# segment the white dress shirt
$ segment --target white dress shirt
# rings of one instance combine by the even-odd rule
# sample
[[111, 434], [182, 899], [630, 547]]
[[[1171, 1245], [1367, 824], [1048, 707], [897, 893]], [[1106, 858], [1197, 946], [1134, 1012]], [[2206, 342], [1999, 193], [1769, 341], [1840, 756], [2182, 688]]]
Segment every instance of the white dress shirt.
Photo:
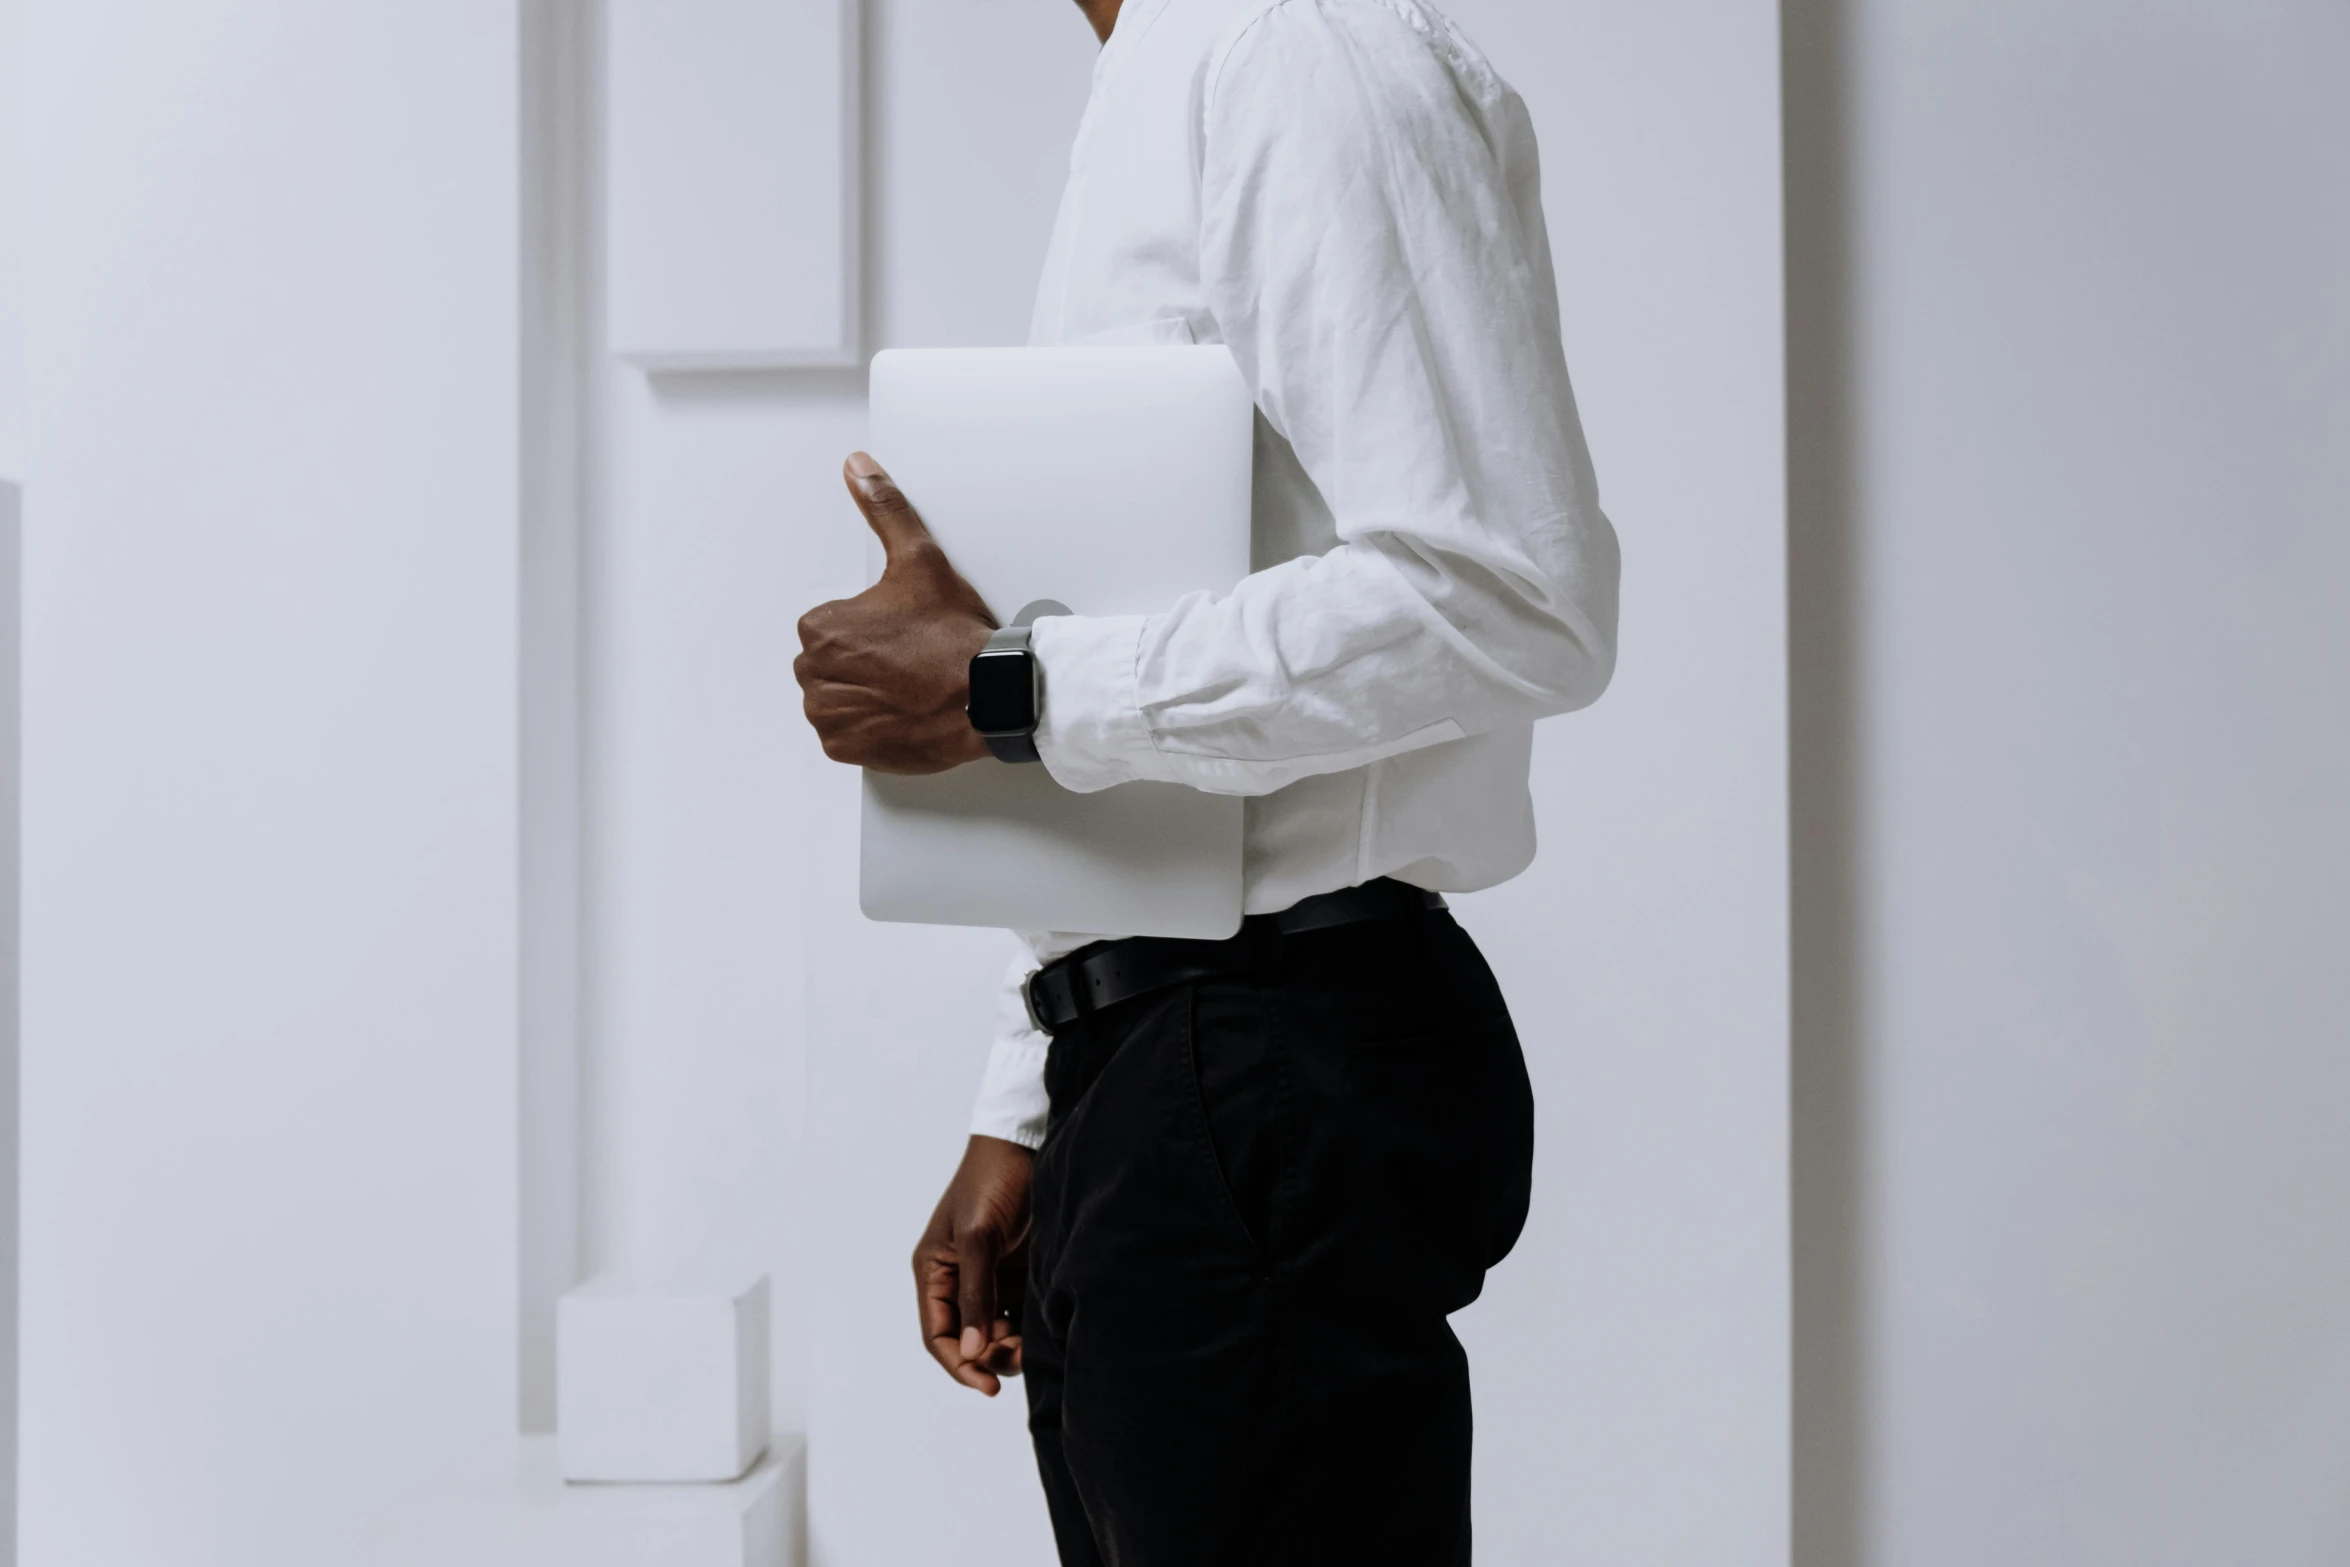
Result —
[[[1532, 127], [1522, 102], [1451, 22], [1417, 0], [1128, 0], [1097, 65], [1035, 307], [1034, 344], [1225, 342], [1258, 403], [1252, 575], [1227, 594], [1192, 594], [1158, 615], [1040, 619], [1032, 643], [1043, 668], [1042, 763], [1073, 792], [1151, 778], [1246, 797], [1245, 908], [1253, 914], [1386, 875], [1434, 890], [1471, 891], [1515, 876], [1536, 849], [1527, 779], [1533, 721], [1593, 702], [1613, 672], [1618, 561], [1568, 384]], [[1044, 1036], [1029, 1025], [1018, 987], [1038, 964], [1107, 933], [1030, 935], [1008, 973], [973, 1131], [1037, 1146], [1045, 1129]], [[1101, 496], [1104, 528], [1118, 525], [1117, 496]]]

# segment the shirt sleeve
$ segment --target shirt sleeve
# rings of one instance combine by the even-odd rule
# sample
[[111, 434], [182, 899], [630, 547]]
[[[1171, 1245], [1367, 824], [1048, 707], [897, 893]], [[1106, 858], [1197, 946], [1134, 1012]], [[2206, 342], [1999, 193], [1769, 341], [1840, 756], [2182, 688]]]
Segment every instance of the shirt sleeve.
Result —
[[1249, 25], [1210, 67], [1203, 118], [1201, 255], [1205, 301], [1270, 427], [1286, 440], [1332, 515], [1338, 546], [1254, 573], [1228, 594], [1191, 594], [1162, 615], [1042, 619], [1033, 642], [1046, 678], [1039, 751], [1056, 781], [1077, 792], [1150, 778], [1222, 793], [1255, 794], [1434, 743], [1523, 724], [1595, 701], [1614, 670], [1618, 557], [1614, 532], [1602, 512], [1567, 373], [1531, 129], [1521, 101], [1479, 62], [1371, 0], [1286, 0]]
[[970, 1127], [971, 1133], [999, 1138], [1036, 1150], [1043, 1143], [1048, 1115], [1044, 1065], [1051, 1038], [1032, 1025], [1022, 993], [1026, 979], [1039, 964], [1024, 944], [1007, 971], [999, 994], [993, 1042]]

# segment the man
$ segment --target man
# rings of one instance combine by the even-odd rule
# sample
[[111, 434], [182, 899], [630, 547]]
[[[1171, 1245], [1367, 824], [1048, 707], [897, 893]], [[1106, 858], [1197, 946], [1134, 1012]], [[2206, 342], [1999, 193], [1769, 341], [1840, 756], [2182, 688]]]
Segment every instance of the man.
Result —
[[[969, 667], [996, 623], [871, 457], [849, 459], [848, 485], [888, 552], [878, 585], [806, 616], [798, 677], [829, 756], [894, 772], [924, 772], [1030, 754], [1072, 791], [1155, 778], [1248, 797], [1244, 933], [1223, 943], [1044, 935], [1013, 970], [967, 1152], [914, 1256], [925, 1342], [953, 1378], [986, 1394], [1025, 1371], [1032, 1436], [1065, 1564], [1467, 1562], [1471, 1423], [1466, 1361], [1447, 1323], [1514, 1242], [1527, 1207], [1533, 1115], [1522, 1055], [1491, 975], [1435, 894], [1502, 882], [1531, 861], [1530, 725], [1596, 699], [1613, 671], [1617, 560], [1568, 388], [1532, 131], [1523, 105], [1456, 28], [1420, 0], [1078, 0], [1104, 43], [1035, 309], [1037, 344], [1226, 342], [1259, 404], [1254, 573], [1228, 596], [1193, 596], [1154, 616], [1042, 618], [1031, 632], [1046, 691], [1033, 735], [982, 737], [965, 716]], [[1104, 537], [1121, 524], [1117, 495], [1101, 496]]]

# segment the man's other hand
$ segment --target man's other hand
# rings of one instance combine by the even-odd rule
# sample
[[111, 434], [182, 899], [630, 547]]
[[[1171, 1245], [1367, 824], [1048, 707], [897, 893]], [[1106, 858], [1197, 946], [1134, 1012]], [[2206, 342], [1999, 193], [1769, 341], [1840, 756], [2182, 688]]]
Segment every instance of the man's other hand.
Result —
[[971, 1135], [959, 1168], [931, 1218], [912, 1258], [925, 1345], [946, 1371], [958, 1381], [991, 1397], [1000, 1390], [1001, 1378], [1020, 1374], [1022, 1341], [1016, 1326], [1024, 1295], [1032, 1154], [1019, 1144], [983, 1135]]
[[897, 486], [871, 457], [859, 451], [848, 459], [844, 474], [851, 495], [882, 543], [887, 561], [878, 583], [854, 597], [822, 604], [799, 619], [802, 648], [793, 669], [803, 691], [805, 713], [832, 759], [899, 775], [936, 773], [989, 754], [966, 716], [969, 665], [997, 624], [984, 602], [954, 568]]

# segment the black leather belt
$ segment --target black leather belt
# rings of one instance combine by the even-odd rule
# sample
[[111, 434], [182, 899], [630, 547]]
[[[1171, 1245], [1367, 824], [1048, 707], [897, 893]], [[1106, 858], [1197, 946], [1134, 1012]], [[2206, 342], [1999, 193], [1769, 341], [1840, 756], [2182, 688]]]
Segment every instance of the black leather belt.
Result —
[[1037, 1028], [1051, 1034], [1088, 1014], [1141, 995], [1187, 981], [1262, 969], [1271, 957], [1275, 938], [1384, 918], [1418, 914], [1447, 907], [1439, 894], [1383, 877], [1366, 884], [1308, 898], [1278, 913], [1247, 917], [1239, 934], [1222, 941], [1156, 937], [1134, 937], [1095, 943], [1043, 967], [1028, 980], [1025, 991], [1029, 1015]]

